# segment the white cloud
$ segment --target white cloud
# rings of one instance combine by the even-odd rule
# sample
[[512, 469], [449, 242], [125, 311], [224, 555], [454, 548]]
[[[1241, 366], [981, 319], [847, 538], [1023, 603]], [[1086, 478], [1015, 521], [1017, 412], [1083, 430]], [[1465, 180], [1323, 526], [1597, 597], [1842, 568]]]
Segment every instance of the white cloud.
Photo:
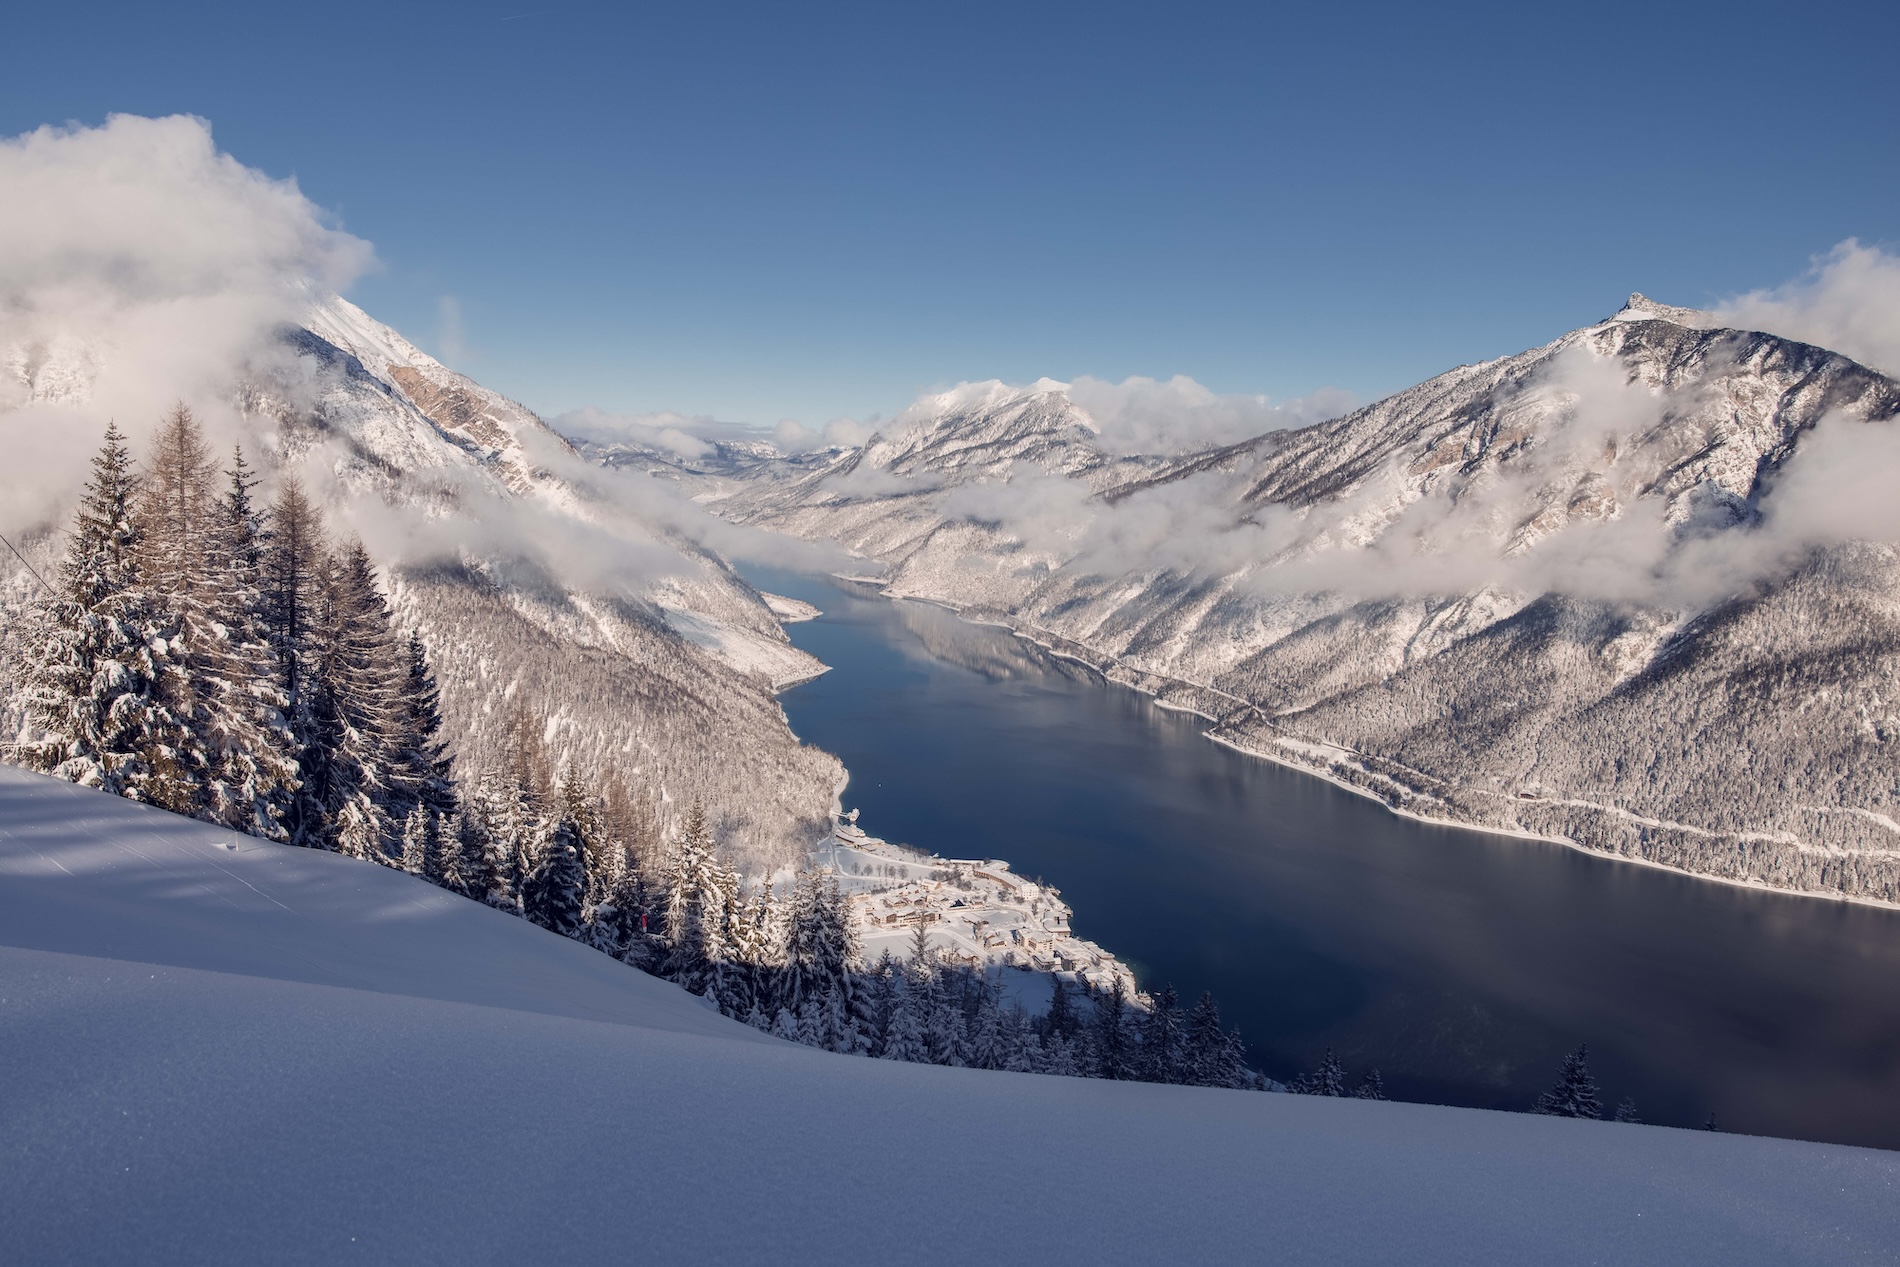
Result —
[[455, 296], [445, 295], [438, 298], [437, 305], [438, 325], [436, 341], [440, 360], [451, 366], [464, 366], [469, 356], [466, 329], [459, 301]]
[[615, 414], [591, 406], [556, 416], [551, 425], [568, 437], [603, 445], [630, 444], [659, 449], [687, 460], [698, 458], [711, 451], [712, 442], [757, 442], [769, 440], [767, 432], [742, 424], [722, 422], [707, 416], [689, 416], [669, 411], [636, 415]]
[[1849, 238], [1815, 261], [1806, 275], [1779, 287], [1747, 293], [1720, 304], [1713, 313], [1726, 325], [1769, 332], [1828, 348], [1890, 375], [1900, 375], [1900, 257]]
[[1232, 444], [1274, 430], [1303, 426], [1347, 413], [1355, 403], [1350, 393], [1330, 388], [1309, 396], [1276, 404], [1263, 395], [1218, 394], [1188, 376], [1177, 375], [1165, 381], [1133, 376], [1118, 384], [1083, 376], [1068, 385], [1067, 395], [1097, 425], [1104, 448], [1123, 453], [1178, 453]]
[[818, 428], [813, 428], [793, 419], [782, 419], [772, 431], [772, 441], [785, 453], [792, 454], [837, 447], [853, 447], [864, 444], [878, 431], [879, 418], [875, 416], [863, 421], [847, 418], [835, 419]]
[[264, 347], [276, 325], [300, 315], [310, 286], [339, 290], [374, 262], [369, 244], [342, 231], [289, 180], [274, 179], [217, 150], [206, 122], [186, 115], [155, 119], [115, 114], [101, 127], [44, 128], [0, 141], [0, 375], [0, 441], [10, 453], [33, 452], [36, 460], [0, 466], [0, 520], [15, 528], [37, 526], [54, 508], [45, 494], [48, 470], [78, 469], [78, 456], [92, 451], [109, 416], [137, 439], [174, 399], [185, 399], [216, 429], [232, 421], [226, 399], [237, 367]]

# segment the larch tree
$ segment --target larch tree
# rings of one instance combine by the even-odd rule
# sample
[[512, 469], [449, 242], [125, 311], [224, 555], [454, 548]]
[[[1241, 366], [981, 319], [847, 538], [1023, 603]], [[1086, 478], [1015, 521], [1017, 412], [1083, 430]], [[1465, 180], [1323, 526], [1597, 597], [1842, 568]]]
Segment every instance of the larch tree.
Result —
[[282, 482], [265, 519], [260, 556], [261, 626], [272, 657], [297, 766], [298, 782], [282, 820], [289, 843], [319, 848], [327, 844], [327, 806], [333, 795], [334, 776], [328, 724], [334, 710], [314, 669], [320, 649], [320, 621], [328, 553], [319, 512], [295, 479]]
[[256, 520], [250, 509], [248, 476], [239, 453], [225, 497], [217, 496], [215, 463], [201, 428], [182, 402], [163, 419], [151, 447], [137, 505], [140, 571], [145, 587], [177, 624], [178, 688], [168, 702], [190, 736], [179, 761], [180, 812], [268, 838], [281, 838], [286, 797], [297, 775], [267, 650], [257, 623]]

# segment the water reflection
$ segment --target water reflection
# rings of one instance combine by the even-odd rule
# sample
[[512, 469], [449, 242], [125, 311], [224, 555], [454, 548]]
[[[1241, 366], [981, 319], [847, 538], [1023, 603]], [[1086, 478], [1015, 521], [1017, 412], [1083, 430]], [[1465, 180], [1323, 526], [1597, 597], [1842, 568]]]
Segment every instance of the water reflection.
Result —
[[943, 609], [846, 593], [826, 583], [771, 573], [760, 584], [817, 603], [827, 614], [790, 632], [835, 670], [783, 699], [796, 732], [841, 756], [854, 775], [845, 803], [861, 807], [869, 830], [948, 854], [999, 856], [1058, 885], [1075, 907], [1077, 932], [1114, 949], [1150, 984], [1172, 983], [1185, 995], [1212, 988], [1267, 1070], [1283, 1075], [1312, 1063], [1329, 1044], [1353, 1067], [1378, 1064], [1395, 1095], [1469, 1105], [1522, 1108], [1552, 1079], [1563, 1051], [1587, 1040], [1608, 1102], [1631, 1094], [1648, 1120], [1692, 1126], [1714, 1111], [1726, 1129], [1900, 1147], [1900, 912], [1749, 891], [1592, 857], [1561, 847], [1414, 823], [1313, 778], [1235, 754], [1201, 738], [1202, 720], [1166, 711], [1000, 630], [972, 627]]

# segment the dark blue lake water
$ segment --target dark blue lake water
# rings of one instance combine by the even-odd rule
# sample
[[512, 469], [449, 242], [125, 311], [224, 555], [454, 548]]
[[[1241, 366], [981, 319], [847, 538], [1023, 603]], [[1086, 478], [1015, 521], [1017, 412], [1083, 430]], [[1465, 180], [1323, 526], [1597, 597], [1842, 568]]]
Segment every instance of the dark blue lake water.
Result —
[[1699, 1126], [1713, 1111], [1720, 1129], [1900, 1148], [1900, 912], [1740, 889], [1595, 857], [1554, 845], [1418, 824], [1317, 779], [1232, 752], [1202, 738], [1202, 719], [1166, 711], [999, 630], [971, 626], [939, 608], [852, 592], [832, 582], [753, 568], [755, 584], [817, 604], [825, 617], [789, 628], [794, 642], [834, 668], [781, 698], [797, 735], [842, 757], [853, 777], [844, 798], [870, 833], [950, 856], [995, 856], [1058, 887], [1075, 910], [1074, 928], [1129, 962], [1147, 990], [1171, 983], [1187, 1001], [1211, 989], [1265, 1071], [1285, 1079], [1333, 1046], [1352, 1073], [1376, 1065], [1394, 1098], [1521, 1110], [1553, 1080], [1565, 1051], [1585, 1041], [1607, 1105], [1631, 1095], [1646, 1121]]

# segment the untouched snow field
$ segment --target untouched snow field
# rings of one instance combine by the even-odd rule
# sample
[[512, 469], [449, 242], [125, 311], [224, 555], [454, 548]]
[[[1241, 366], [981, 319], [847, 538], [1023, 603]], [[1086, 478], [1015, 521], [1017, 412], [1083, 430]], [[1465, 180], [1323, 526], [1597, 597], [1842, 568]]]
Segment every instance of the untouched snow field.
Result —
[[990, 1073], [851, 1059], [778, 1042], [722, 1018], [679, 990], [518, 920], [367, 863], [264, 844], [19, 771], [0, 769], [0, 1262], [974, 1261], [1071, 1262], [1892, 1262], [1900, 1248], [1900, 1155], [1844, 1147], [1442, 1108]]

